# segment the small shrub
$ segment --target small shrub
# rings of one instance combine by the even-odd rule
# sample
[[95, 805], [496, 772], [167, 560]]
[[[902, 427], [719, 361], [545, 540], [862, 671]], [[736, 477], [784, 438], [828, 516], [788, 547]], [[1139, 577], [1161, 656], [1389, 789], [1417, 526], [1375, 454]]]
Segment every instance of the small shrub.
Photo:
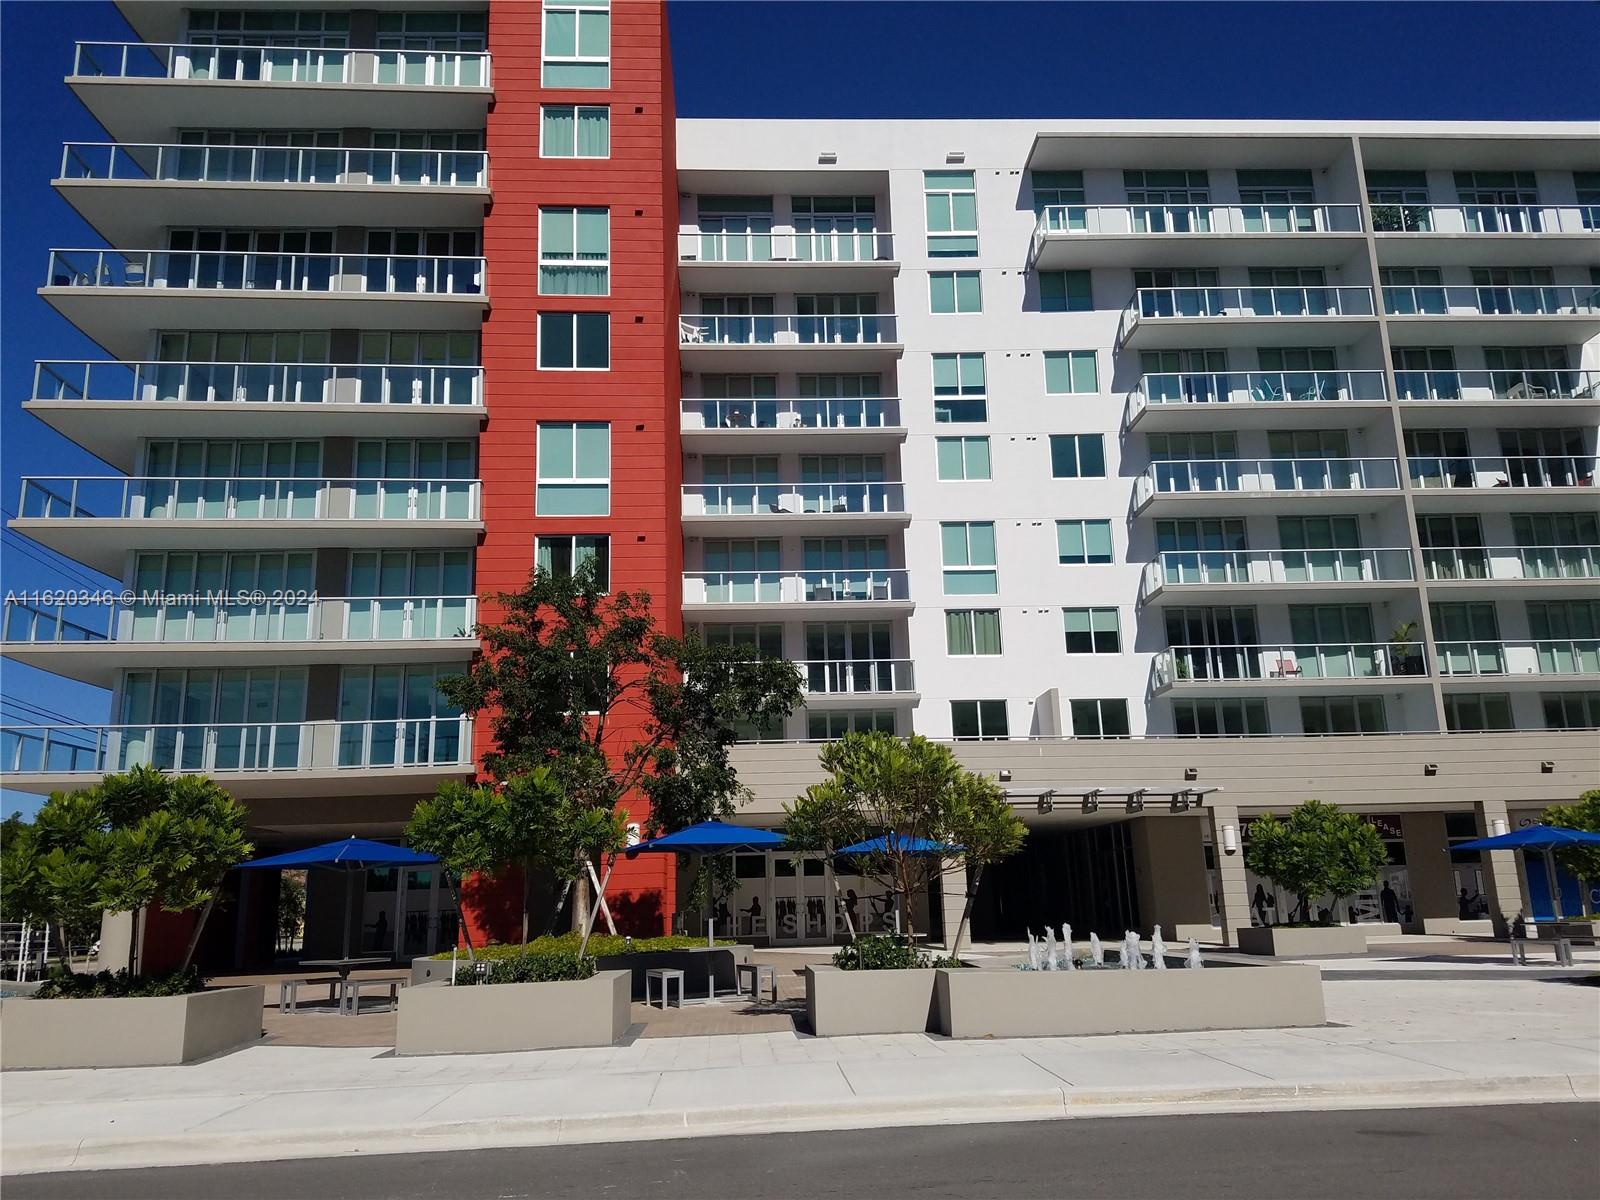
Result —
[[934, 956], [919, 951], [914, 945], [890, 935], [871, 935], [857, 938], [854, 943], [840, 948], [833, 957], [833, 965], [842, 970], [886, 970], [958, 967], [965, 965], [955, 958]]
[[[548, 951], [490, 960], [485, 982], [489, 984], [571, 981], [588, 979], [596, 973], [596, 966], [592, 958], [579, 958], [576, 953], [564, 951]], [[455, 982], [459, 985], [471, 985], [479, 982], [472, 964], [458, 966]]]
[[34, 994], [36, 998], [124, 998], [180, 996], [204, 991], [204, 979], [196, 969], [160, 976], [144, 976], [130, 977], [126, 970], [115, 972], [103, 971], [93, 975], [73, 973], [60, 968], [44, 980]]

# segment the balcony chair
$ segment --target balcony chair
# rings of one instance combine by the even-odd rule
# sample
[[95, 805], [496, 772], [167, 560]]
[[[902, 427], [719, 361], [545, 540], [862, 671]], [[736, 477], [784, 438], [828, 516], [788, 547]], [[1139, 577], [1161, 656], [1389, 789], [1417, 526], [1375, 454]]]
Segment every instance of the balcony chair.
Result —
[[1293, 656], [1281, 656], [1276, 659], [1275, 667], [1271, 673], [1271, 677], [1278, 678], [1298, 677], [1302, 675], [1302, 669]]

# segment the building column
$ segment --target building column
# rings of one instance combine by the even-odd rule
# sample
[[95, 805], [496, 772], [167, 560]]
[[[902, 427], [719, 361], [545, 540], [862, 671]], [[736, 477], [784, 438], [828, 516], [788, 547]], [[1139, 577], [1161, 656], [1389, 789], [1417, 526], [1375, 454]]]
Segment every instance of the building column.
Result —
[[[1486, 881], [1489, 891], [1490, 913], [1496, 936], [1507, 936], [1511, 923], [1519, 915], [1529, 912], [1527, 899], [1524, 893], [1514, 851], [1483, 851]], [[1511, 828], [1507, 808], [1501, 800], [1475, 802], [1475, 810], [1479, 836], [1491, 836], [1493, 821], [1504, 821], [1507, 829]]]
[[1148, 813], [1133, 822], [1130, 829], [1141, 927], [1147, 932], [1160, 925], [1166, 938], [1179, 942], [1192, 938], [1209, 942], [1217, 935], [1211, 921], [1204, 854], [1203, 829], [1199, 815], [1156, 815]]
[[[1249, 894], [1246, 879], [1242, 839], [1237, 808], [1227, 804], [1209, 804], [1207, 808], [1218, 882], [1218, 897], [1223, 945], [1237, 946], [1236, 929], [1250, 927]], [[1232, 827], [1236, 850], [1230, 854], [1225, 852], [1223, 830]]]
[[1444, 813], [1436, 811], [1403, 812], [1401, 820], [1406, 869], [1413, 909], [1413, 923], [1408, 932], [1425, 932], [1424, 923], [1430, 920], [1455, 921], [1460, 915], [1449, 852]]

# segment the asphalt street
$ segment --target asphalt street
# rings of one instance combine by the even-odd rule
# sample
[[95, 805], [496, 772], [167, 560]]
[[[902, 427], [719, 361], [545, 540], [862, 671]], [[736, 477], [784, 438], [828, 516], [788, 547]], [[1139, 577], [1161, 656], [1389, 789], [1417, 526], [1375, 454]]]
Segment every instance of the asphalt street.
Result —
[[9, 1177], [3, 1182], [4, 1200], [279, 1200], [290, 1195], [335, 1200], [515, 1200], [550, 1197], [797, 1198], [816, 1200], [1069, 1197], [1302, 1200], [1326, 1197], [1473, 1200], [1478, 1197], [1591, 1198], [1600, 1194], [1600, 1105], [1577, 1104], [1085, 1119], [1050, 1122], [850, 1131], [236, 1164], [222, 1166]]

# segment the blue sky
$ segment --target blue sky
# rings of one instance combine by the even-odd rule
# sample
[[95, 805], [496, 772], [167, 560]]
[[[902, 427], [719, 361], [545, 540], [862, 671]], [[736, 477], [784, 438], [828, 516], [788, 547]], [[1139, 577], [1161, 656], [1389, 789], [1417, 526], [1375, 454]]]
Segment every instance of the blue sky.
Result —
[[[705, 117], [1141, 117], [1503, 119], [1595, 120], [1600, 132], [1600, 94], [1594, 86], [1600, 7], [1587, 3], [1189, 4], [1143, 3], [678, 3], [670, 8], [679, 115]], [[22, 473], [102, 474], [102, 464], [21, 412], [36, 358], [92, 358], [99, 351], [36, 297], [50, 247], [96, 246], [94, 233], [49, 189], [65, 140], [101, 140], [104, 134], [63, 85], [75, 40], [126, 40], [132, 36], [112, 4], [6, 1], [0, 4], [0, 109], [5, 153], [0, 163], [0, 311], [4, 336], [0, 340], [0, 511], [14, 513]], [[15, 665], [0, 664], [4, 724], [106, 720], [106, 694]], [[0, 591], [69, 586], [91, 576], [8, 532], [0, 546]], [[3, 810], [32, 807], [32, 798], [6, 792]]]

